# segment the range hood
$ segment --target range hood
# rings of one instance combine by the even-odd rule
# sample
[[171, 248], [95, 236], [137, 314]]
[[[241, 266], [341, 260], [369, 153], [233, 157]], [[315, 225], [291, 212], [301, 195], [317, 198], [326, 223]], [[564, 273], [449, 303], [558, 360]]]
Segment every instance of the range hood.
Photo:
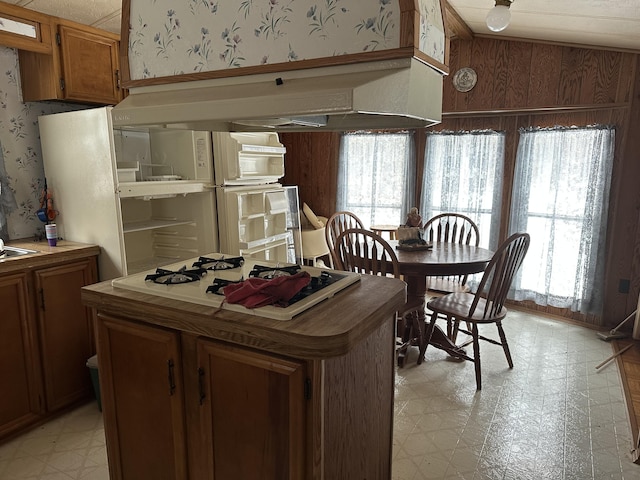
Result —
[[131, 88], [128, 97], [112, 109], [114, 126], [156, 126], [221, 131], [287, 131], [399, 129], [426, 127], [440, 122], [442, 106], [442, 73], [414, 58], [399, 59], [224, 78]]

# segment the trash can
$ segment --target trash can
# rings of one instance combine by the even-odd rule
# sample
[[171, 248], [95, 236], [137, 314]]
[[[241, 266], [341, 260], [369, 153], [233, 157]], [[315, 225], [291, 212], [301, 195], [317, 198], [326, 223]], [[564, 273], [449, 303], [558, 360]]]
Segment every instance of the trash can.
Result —
[[89, 369], [93, 386], [95, 397], [97, 401], [99, 410], [102, 411], [101, 402], [101, 397], [99, 381], [97, 355], [94, 355], [87, 360], [86, 365]]

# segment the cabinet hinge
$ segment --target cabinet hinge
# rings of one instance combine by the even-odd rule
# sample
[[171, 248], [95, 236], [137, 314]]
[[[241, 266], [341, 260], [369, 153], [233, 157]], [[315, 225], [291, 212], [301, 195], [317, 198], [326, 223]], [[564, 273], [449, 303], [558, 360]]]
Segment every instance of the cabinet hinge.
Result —
[[308, 400], [311, 399], [312, 388], [311, 379], [307, 377], [305, 380], [304, 385], [304, 398]]
[[56, 39], [56, 43], [57, 45], [61, 45], [61, 35], [58, 33], [56, 33], [55, 37]]
[[60, 89], [63, 90], [65, 89], [65, 82], [63, 78], [60, 78]]

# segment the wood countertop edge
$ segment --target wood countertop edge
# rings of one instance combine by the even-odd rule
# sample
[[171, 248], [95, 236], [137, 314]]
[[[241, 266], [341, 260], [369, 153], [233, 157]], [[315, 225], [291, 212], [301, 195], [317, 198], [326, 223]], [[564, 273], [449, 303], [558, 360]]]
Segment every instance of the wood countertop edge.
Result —
[[35, 250], [36, 253], [14, 257], [0, 261], [0, 275], [9, 273], [37, 268], [45, 268], [51, 265], [99, 255], [101, 251], [100, 246], [91, 244], [85, 244], [61, 240], [55, 247], [50, 247], [46, 240], [42, 241], [16, 240], [4, 243], [9, 246], [31, 250]]
[[[114, 316], [132, 318], [140, 322], [219, 340], [297, 358], [317, 360], [344, 355], [386, 321], [393, 319], [393, 313], [402, 307], [406, 301], [406, 284], [400, 280], [371, 277], [363, 280], [366, 288], [358, 287], [359, 283], [351, 286], [291, 320], [281, 321], [175, 300], [113, 288], [108, 281], [82, 288], [81, 298], [84, 305]], [[377, 294], [370, 304], [363, 304], [363, 297], [373, 289], [377, 291], [381, 281], [385, 282], [385, 296]], [[347, 319], [327, 325], [326, 319], [345, 315]], [[359, 305], [355, 311], [344, 313], [349, 304]]]

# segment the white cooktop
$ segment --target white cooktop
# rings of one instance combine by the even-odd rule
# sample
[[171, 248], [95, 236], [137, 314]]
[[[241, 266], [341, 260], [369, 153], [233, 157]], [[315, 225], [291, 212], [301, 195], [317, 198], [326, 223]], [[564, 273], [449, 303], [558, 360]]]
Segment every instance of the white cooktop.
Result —
[[[341, 290], [360, 280], [361, 274], [302, 266], [302, 270], [306, 271], [313, 277], [317, 277], [324, 271], [340, 277], [337, 281], [287, 307], [267, 306], [252, 309], [236, 304], [222, 303], [224, 296], [205, 292], [215, 278], [233, 281], [238, 281], [249, 277], [249, 273], [255, 265], [272, 266], [276, 267], [288, 265], [246, 258], [243, 266], [233, 269], [209, 271], [198, 281], [181, 284], [160, 284], [145, 280], [147, 275], [156, 273], [155, 269], [112, 280], [112, 287], [120, 288], [163, 297], [193, 303], [235, 311], [247, 314], [281, 320], [289, 320], [302, 312], [323, 301], [332, 297]], [[162, 269], [176, 271], [183, 267], [191, 269], [193, 265], [200, 257], [190, 259], [163, 266]], [[218, 253], [212, 253], [203, 256], [208, 258], [219, 259], [235, 257], [235, 255], [226, 255]]]

